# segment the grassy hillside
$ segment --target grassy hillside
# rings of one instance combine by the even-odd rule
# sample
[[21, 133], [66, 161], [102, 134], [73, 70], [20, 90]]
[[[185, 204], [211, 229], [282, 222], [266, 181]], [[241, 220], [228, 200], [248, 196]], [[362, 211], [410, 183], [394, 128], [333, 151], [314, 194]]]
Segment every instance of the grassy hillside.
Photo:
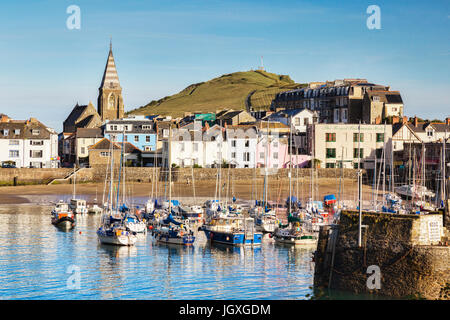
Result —
[[235, 110], [246, 109], [246, 101], [250, 104], [254, 110], [263, 110], [269, 108], [270, 104], [276, 93], [304, 86], [304, 85], [293, 82], [288, 75], [279, 75], [257, 70], [258, 71], [237, 72], [225, 75], [208, 81], [195, 84], [189, 86], [180, 92], [171, 96], [165, 97], [157, 101], [152, 101], [146, 105], [131, 111], [127, 114], [142, 114], [147, 115], [152, 114], [171, 115], [176, 117], [181, 116], [186, 112], [214, 112], [219, 109], [230, 108]]

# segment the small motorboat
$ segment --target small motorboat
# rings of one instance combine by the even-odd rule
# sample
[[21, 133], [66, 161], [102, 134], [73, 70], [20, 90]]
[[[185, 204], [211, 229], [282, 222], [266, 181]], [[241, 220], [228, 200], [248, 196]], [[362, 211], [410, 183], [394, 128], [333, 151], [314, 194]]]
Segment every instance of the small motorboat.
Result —
[[55, 206], [52, 211], [51, 214], [51, 220], [52, 224], [59, 228], [67, 230], [74, 228], [76, 224], [75, 215], [71, 209], [70, 209], [68, 204], [60, 200]]
[[72, 211], [76, 214], [87, 214], [88, 212], [87, 206], [86, 204], [86, 200], [80, 199], [71, 199], [70, 202], [69, 206]]
[[91, 205], [93, 206], [88, 207], [88, 213], [91, 214], [97, 214], [102, 213], [103, 209], [96, 204]]
[[278, 228], [277, 229], [274, 234], [273, 237], [276, 243], [292, 245], [296, 245], [313, 246], [317, 244], [318, 238], [316, 234], [302, 230], [301, 224], [297, 222], [293, 225], [291, 224], [287, 226]]

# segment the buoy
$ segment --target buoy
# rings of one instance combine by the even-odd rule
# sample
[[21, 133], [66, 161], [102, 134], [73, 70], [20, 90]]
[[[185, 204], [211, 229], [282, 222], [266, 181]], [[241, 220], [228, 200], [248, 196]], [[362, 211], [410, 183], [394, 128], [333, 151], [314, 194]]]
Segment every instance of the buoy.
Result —
[[80, 232], [79, 230], [79, 234], [82, 234], [81, 230]]

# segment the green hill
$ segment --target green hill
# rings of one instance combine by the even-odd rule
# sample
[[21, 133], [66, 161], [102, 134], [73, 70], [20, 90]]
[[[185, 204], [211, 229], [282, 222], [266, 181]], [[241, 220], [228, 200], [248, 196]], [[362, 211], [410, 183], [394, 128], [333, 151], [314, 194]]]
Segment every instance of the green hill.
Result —
[[152, 114], [171, 115], [175, 117], [183, 116], [185, 112], [214, 112], [219, 109], [232, 109], [237, 110], [246, 109], [247, 103], [255, 110], [263, 110], [268, 109], [276, 93], [305, 86], [305, 85], [295, 83], [288, 75], [280, 75], [258, 70], [257, 71], [237, 72], [220, 76], [208, 81], [190, 85], [179, 93], [165, 97], [157, 101], [152, 101], [146, 105], [128, 112], [127, 114], [142, 114], [147, 115]]

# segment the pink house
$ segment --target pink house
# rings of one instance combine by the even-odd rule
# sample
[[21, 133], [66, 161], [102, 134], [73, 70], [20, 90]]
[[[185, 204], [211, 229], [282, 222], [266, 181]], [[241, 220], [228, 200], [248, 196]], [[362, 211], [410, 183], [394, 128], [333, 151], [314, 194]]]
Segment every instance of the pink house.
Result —
[[266, 142], [265, 138], [261, 139], [256, 146], [256, 167], [281, 168], [288, 168], [290, 160], [292, 159], [292, 167], [303, 167], [307, 165], [311, 157], [310, 155], [295, 155], [295, 150], [292, 158], [288, 153], [288, 139], [283, 137], [274, 137], [276, 136], [270, 138], [270, 144], [266, 147]]

